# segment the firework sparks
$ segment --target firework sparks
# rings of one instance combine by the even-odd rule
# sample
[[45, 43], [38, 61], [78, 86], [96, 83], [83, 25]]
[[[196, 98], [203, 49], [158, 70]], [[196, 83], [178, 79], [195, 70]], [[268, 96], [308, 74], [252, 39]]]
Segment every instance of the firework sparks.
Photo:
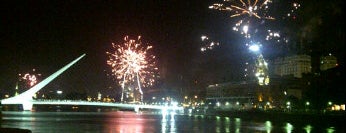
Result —
[[[252, 42], [251, 45], [247, 44], [246, 44], [251, 52], [255, 55], [254, 60], [255, 60], [253, 65], [247, 65], [250, 64], [246, 62], [246, 64], [247, 68], [243, 70], [245, 70], [245, 75], [243, 76], [247, 77], [249, 72], [254, 73], [250, 75], [254, 75], [257, 78], [259, 85], [268, 85], [269, 83], [269, 76], [268, 72], [269, 72], [268, 68], [268, 64], [265, 60], [263, 56], [261, 51], [261, 47], [262, 45], [258, 42]], [[251, 70], [253, 71], [248, 71]]]
[[229, 4], [230, 1], [229, 0], [225, 0], [226, 3], [225, 4], [221, 4], [217, 3], [212, 5], [213, 6], [209, 6], [209, 8], [214, 9], [228, 11], [235, 13], [229, 17], [235, 17], [245, 15], [253, 16], [259, 19], [263, 19], [261, 18], [268, 19], [274, 19], [274, 18], [265, 14], [261, 15], [260, 14], [259, 10], [268, 8], [267, 4], [271, 2], [270, 0], [266, 0], [261, 3], [260, 4], [259, 0], [256, 0], [252, 2], [251, 0], [247, 0], [247, 2], [245, 2], [242, 0], [240, 0], [240, 3]]
[[226, 0], [222, 3], [218, 3], [214, 4], [211, 6], [209, 6], [210, 9], [214, 9], [219, 10], [231, 12], [231, 18], [236, 17], [240, 17], [240, 19], [240, 20], [236, 22], [232, 29], [239, 32], [244, 35], [245, 38], [251, 38], [251, 33], [254, 33], [258, 31], [252, 23], [254, 23], [251, 21], [255, 21], [255, 20], [251, 18], [255, 18], [257, 19], [256, 21], [263, 25], [265, 19], [266, 20], [274, 20], [275, 18], [271, 16], [268, 15], [268, 3], [272, 3], [271, 2], [270, 0], [262, 0], [264, 1], [256, 0], [249, 0], [245, 1], [241, 0], [237, 2], [235, 1]]
[[[23, 80], [27, 81], [27, 83], [29, 86], [30, 87], [34, 86], [38, 81], [37, 80], [38, 77], [42, 75], [40, 74], [34, 74], [26, 73], [25, 75], [24, 73], [22, 77], [22, 74], [19, 74], [20, 78]], [[33, 69], [33, 73], [37, 70]]]
[[219, 45], [219, 42], [215, 42], [210, 40], [207, 36], [203, 35], [202, 34], [201, 39], [203, 43], [202, 44], [201, 51], [204, 52], [204, 51], [213, 49], [214, 47]]
[[268, 5], [267, 4], [272, 2], [269, 0], [264, 0], [263, 2], [259, 2], [259, 0], [251, 1], [252, 0], [247, 0], [247, 2], [245, 2], [242, 0], [238, 1], [241, 3], [232, 3], [232, 2], [228, 0], [224, 0], [224, 4], [217, 3], [212, 5], [213, 6], [209, 6], [210, 9], [215, 9], [220, 10], [229, 11], [233, 13], [234, 14], [229, 17], [236, 17], [244, 15], [248, 15], [251, 17], [253, 16], [259, 19], [275, 19], [272, 17], [267, 15], [266, 12], [263, 12], [262, 14], [261, 10], [265, 10], [268, 9]]
[[[148, 46], [146, 47], [142, 46], [141, 37], [140, 35], [137, 40], [130, 39], [126, 36], [123, 44], [112, 44], [115, 52], [107, 52], [109, 58], [106, 63], [111, 66], [113, 75], [115, 75], [123, 89], [124, 94], [125, 84], [129, 85], [130, 84], [136, 84], [135, 90], [139, 90], [140, 94], [143, 95], [142, 91], [141, 86], [146, 87], [153, 85], [155, 78], [155, 73], [157, 69], [155, 66], [155, 56], [149, 54], [148, 52], [153, 46]], [[129, 90], [134, 86], [128, 86]], [[124, 96], [122, 95], [122, 101]], [[132, 93], [128, 95], [133, 95]]]
[[296, 2], [293, 2], [291, 5], [291, 9], [290, 10], [287, 14], [287, 17], [294, 19], [296, 19], [297, 16], [296, 11], [300, 8], [300, 4]]

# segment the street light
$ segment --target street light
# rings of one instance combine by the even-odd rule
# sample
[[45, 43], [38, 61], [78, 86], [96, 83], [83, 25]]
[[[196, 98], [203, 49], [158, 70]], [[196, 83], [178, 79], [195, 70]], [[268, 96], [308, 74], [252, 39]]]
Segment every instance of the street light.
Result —
[[63, 91], [59, 90], [58, 89], [57, 94], [61, 95], [59, 94], [62, 94], [62, 92]]
[[246, 25], [244, 26], [243, 27], [243, 31], [246, 35], [247, 34], [249, 27], [250, 26]]
[[290, 101], [287, 101], [286, 104], [287, 108], [290, 108], [290, 103], [291, 105]]
[[306, 113], [309, 109], [310, 102], [308, 101], [305, 103], [306, 107], [305, 106]]
[[61, 94], [64, 93], [60, 90], [57, 90], [56, 92], [58, 96], [58, 99], [61, 99]]

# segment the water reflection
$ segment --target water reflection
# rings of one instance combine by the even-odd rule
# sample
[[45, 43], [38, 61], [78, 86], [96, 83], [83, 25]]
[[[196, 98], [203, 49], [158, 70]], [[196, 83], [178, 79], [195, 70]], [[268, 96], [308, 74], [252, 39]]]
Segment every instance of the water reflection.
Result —
[[170, 127], [170, 132], [172, 133], [176, 132], [175, 122], [175, 118], [173, 117], [175, 117], [175, 113], [173, 111], [171, 114]]
[[219, 129], [223, 126], [220, 124], [222, 124], [219, 116], [216, 116], [216, 125], [215, 129], [216, 127], [215, 131], [216, 133], [220, 133], [221, 131], [221, 129]]
[[286, 131], [286, 133], [291, 133], [293, 129], [293, 125], [289, 123], [286, 123], [286, 126], [284, 128]]
[[161, 132], [163, 133], [167, 131], [166, 126], [167, 128], [167, 124], [166, 117], [165, 115], [162, 115], [161, 126]]
[[149, 129], [150, 131], [150, 126], [148, 126], [149, 122], [151, 122], [146, 119], [141, 118], [142, 115], [134, 112], [114, 112], [112, 113], [108, 113], [106, 118], [108, 118], [108, 122], [104, 124], [106, 127], [104, 131], [104, 132], [108, 132], [127, 133], [133, 133], [144, 132]]
[[241, 119], [239, 118], [235, 118], [235, 133], [240, 133], [241, 121]]
[[307, 133], [311, 133], [312, 127], [311, 125], [308, 125], [304, 127], [304, 129], [306, 132]]
[[265, 128], [267, 133], [270, 133], [273, 127], [271, 122], [270, 121], [266, 121], [265, 124]]
[[334, 133], [335, 131], [334, 127], [330, 127], [326, 129], [327, 133]]
[[304, 132], [308, 133], [313, 132], [324, 132], [331, 133], [343, 131], [345, 129], [335, 125], [335, 126], [331, 123], [326, 124], [302, 123], [288, 123], [284, 121], [254, 120], [250, 120], [232, 117], [196, 115], [184, 115], [167, 112], [165, 115], [157, 114], [116, 111], [117, 112], [2, 112], [0, 126], [10, 128], [19, 128], [32, 130], [32, 132], [43, 132], [47, 133], [52, 132], [72, 132], [76, 133], [80, 132], [82, 133], [87, 132], [91, 133], [98, 132], [96, 133], [103, 132], [107, 133], [112, 132], [120, 133], [137, 132], [160, 132], [164, 133], [169, 132], [210, 132], [235, 133], [246, 132], [269, 133], [284, 132], [288, 133], [297, 132]]
[[228, 133], [230, 132], [230, 123], [231, 125], [230, 118], [229, 117], [225, 117], [225, 132]]
[[167, 113], [163, 113], [162, 115], [161, 124], [161, 132], [164, 133], [168, 132], [172, 133], [176, 132], [176, 127], [175, 122], [176, 124], [175, 117], [175, 112], [171, 112], [169, 116]]

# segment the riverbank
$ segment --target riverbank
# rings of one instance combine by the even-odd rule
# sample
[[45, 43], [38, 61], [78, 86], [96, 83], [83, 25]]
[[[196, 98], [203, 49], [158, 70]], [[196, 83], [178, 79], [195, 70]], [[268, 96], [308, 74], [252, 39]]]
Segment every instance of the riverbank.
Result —
[[294, 112], [289, 112], [269, 111], [264, 111], [253, 110], [249, 111], [216, 111], [211, 114], [210, 113], [207, 115], [216, 115], [220, 116], [245, 119], [246, 120], [260, 120], [258, 121], [266, 120], [273, 121], [271, 122], [282, 121], [300, 123], [309, 122], [320, 125], [325, 124], [336, 125], [340, 127], [343, 127], [345, 123], [345, 112], [338, 112], [318, 113]]

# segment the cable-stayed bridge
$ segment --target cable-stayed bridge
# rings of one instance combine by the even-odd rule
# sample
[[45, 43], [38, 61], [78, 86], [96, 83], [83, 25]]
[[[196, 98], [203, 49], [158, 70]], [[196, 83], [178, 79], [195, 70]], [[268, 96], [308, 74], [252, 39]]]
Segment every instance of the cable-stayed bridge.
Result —
[[130, 104], [122, 103], [104, 102], [85, 101], [79, 100], [33, 100], [29, 102], [34, 105], [66, 105], [77, 106], [75, 105], [82, 106], [96, 106], [111, 107], [115, 107], [125, 109], [132, 109], [137, 112], [140, 110], [138, 109], [149, 109], [167, 111], [183, 111], [183, 108], [176, 105], [159, 105], [141, 104]]
[[4, 99], [1, 100], [1, 104], [5, 105], [14, 104], [19, 104], [23, 105], [23, 110], [32, 110], [32, 108], [34, 104], [41, 105], [74, 105], [95, 106], [103, 106], [114, 107], [130, 109], [134, 109], [135, 111], [139, 111], [139, 109], [153, 109], [165, 111], [170, 111], [183, 110], [183, 108], [175, 105], [170, 106], [164, 105], [158, 105], [136, 104], [117, 103], [95, 102], [82, 101], [64, 100], [35, 100], [31, 97], [36, 93], [53, 80], [69, 68], [76, 63], [86, 55], [84, 54], [77, 58], [48, 77], [42, 81], [26, 91], [18, 95]]

